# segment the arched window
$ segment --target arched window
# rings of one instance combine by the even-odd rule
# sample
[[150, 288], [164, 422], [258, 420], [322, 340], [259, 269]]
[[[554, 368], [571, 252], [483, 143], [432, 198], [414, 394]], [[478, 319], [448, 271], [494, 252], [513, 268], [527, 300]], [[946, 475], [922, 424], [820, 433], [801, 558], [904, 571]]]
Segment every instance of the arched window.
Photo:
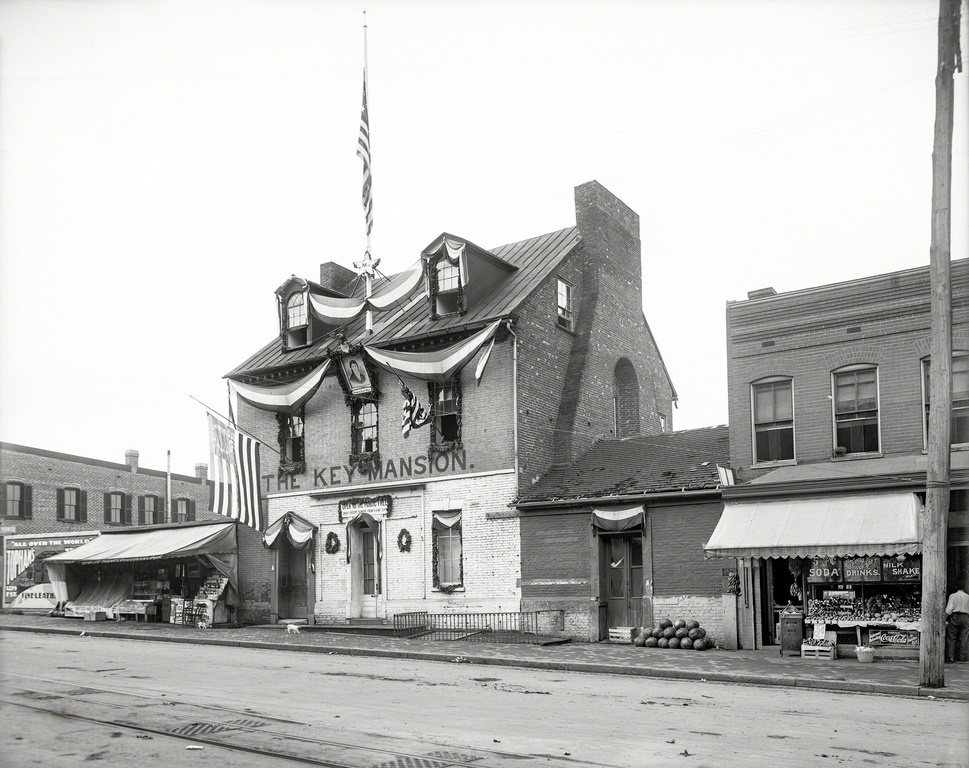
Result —
[[303, 292], [292, 293], [287, 302], [287, 309], [286, 313], [287, 319], [287, 328], [290, 329], [301, 326], [306, 325], [306, 312]]
[[640, 394], [638, 378], [634, 367], [628, 359], [622, 358], [617, 363], [614, 369], [614, 405], [615, 433], [617, 437], [628, 437], [640, 434]]

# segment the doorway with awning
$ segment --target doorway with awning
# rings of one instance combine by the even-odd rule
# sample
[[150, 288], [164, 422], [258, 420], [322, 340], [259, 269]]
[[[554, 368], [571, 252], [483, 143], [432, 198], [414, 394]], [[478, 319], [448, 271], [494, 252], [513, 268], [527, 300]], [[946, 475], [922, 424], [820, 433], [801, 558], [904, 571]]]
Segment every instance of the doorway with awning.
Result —
[[592, 512], [592, 523], [598, 542], [600, 621], [600, 636], [606, 637], [610, 628], [643, 626], [651, 617], [644, 616], [644, 578], [643, 565], [645, 518], [645, 510], [642, 504], [595, 508]]
[[316, 526], [293, 512], [287, 512], [268, 527], [263, 535], [263, 545], [272, 551], [274, 576], [271, 613], [275, 621], [290, 624], [302, 624], [313, 623], [315, 599], [315, 566], [314, 559]]

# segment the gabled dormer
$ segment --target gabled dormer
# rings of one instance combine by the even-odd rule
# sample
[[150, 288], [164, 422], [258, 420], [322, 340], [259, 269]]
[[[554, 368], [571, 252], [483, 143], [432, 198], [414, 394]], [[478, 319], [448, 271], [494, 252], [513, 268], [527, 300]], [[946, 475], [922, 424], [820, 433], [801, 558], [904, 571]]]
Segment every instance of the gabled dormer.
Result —
[[518, 268], [471, 242], [444, 232], [422, 251], [427, 282], [431, 318], [450, 315], [462, 315], [475, 306], [477, 302], [490, 293], [510, 274], [515, 272]]
[[323, 322], [311, 311], [310, 300], [310, 292], [315, 294], [342, 298], [340, 294], [325, 288], [319, 285], [293, 275], [278, 288], [275, 293], [277, 300], [280, 334], [284, 350], [292, 350], [310, 345], [322, 336], [325, 330]]

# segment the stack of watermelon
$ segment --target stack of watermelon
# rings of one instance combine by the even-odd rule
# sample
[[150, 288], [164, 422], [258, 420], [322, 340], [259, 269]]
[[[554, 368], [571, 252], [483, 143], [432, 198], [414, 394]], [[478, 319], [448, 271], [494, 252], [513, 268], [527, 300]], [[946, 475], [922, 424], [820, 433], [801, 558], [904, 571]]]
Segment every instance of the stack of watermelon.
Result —
[[660, 620], [654, 629], [642, 628], [633, 640], [634, 645], [641, 647], [700, 650], [704, 650], [714, 647], [712, 639], [706, 637], [706, 632], [697, 621], [680, 619], [672, 620], [665, 618]]

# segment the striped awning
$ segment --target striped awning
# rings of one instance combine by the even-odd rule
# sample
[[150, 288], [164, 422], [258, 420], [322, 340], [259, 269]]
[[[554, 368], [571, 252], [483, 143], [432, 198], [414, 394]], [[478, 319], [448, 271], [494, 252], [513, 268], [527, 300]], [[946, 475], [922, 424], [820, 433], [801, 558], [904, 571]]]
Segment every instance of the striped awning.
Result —
[[703, 548], [706, 558], [719, 557], [743, 558], [754, 557], [769, 558], [835, 556], [853, 557], [920, 553], [919, 516], [921, 504], [914, 493], [897, 493], [834, 496], [766, 501], [745, 501], [727, 502], [715, 530]]

